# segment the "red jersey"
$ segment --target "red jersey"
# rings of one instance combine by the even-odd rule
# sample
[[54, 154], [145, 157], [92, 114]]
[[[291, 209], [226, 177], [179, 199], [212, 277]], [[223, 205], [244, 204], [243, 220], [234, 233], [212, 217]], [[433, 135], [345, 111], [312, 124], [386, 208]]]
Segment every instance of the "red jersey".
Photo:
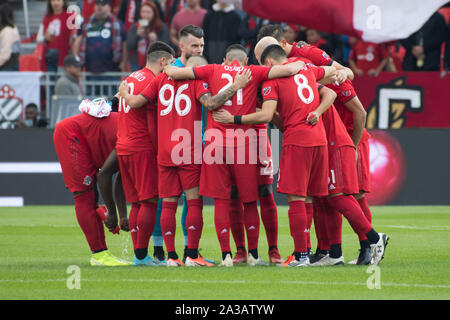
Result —
[[[127, 105], [124, 98], [120, 97], [119, 102], [119, 120], [117, 136], [118, 136], [116, 149], [118, 155], [129, 155], [138, 152], [150, 150], [156, 150], [156, 126], [148, 123], [147, 115], [152, 111], [148, 110], [155, 107], [150, 104], [146, 104], [143, 108], [134, 109]], [[144, 68], [131, 74], [126, 80], [129, 85], [129, 93], [133, 95], [139, 94], [155, 77], [152, 71], [146, 68]], [[152, 132], [154, 132], [154, 136], [150, 136], [149, 129], [152, 128]]]
[[[141, 93], [150, 102], [154, 101], [158, 98], [157, 112], [158, 130], [158, 164], [165, 166], [174, 166], [190, 164], [202, 164], [202, 144], [201, 140], [202, 130], [201, 126], [202, 110], [202, 106], [198, 99], [203, 95], [210, 92], [208, 84], [205, 82], [196, 80], [176, 81], [168, 77], [165, 73], [160, 73]], [[186, 133], [189, 133], [190, 139], [190, 155], [184, 155], [182, 151], [175, 153], [184, 161], [175, 163], [171, 153], [178, 148], [180, 148], [180, 142], [186, 143], [185, 138]]]
[[321, 120], [315, 125], [311, 125], [306, 122], [308, 114], [316, 109], [320, 103], [320, 98], [316, 83], [319, 80], [324, 77], [324, 69], [307, 65], [294, 76], [266, 81], [263, 86], [262, 93], [264, 101], [271, 100], [278, 100], [277, 108], [285, 130], [283, 136], [283, 146], [288, 145], [295, 145], [305, 147], [328, 145], [325, 130]]
[[309, 45], [304, 45], [302, 46], [298, 43], [293, 43], [292, 48], [289, 54], [288, 53], [288, 58], [295, 57], [300, 57], [309, 59], [314, 65], [319, 66], [332, 66], [333, 60], [329, 57], [327, 53], [321, 49], [315, 46]]
[[[243, 67], [235, 60], [231, 65], [216, 65], [212, 64], [193, 68], [196, 79], [204, 80], [209, 83], [213, 95], [217, 94], [231, 86], [237, 73], [241, 72], [245, 69], [250, 69], [252, 76], [252, 81], [247, 84], [244, 88], [238, 90], [231, 99], [224, 104], [221, 108], [225, 109], [233, 115], [242, 115], [255, 113], [257, 104], [256, 100], [258, 87], [261, 82], [268, 79], [270, 67], [252, 65]], [[227, 129], [241, 129], [246, 130], [253, 127], [252, 125], [246, 125], [224, 124], [215, 121], [209, 112], [207, 122], [207, 129], [214, 128], [220, 130], [224, 137]]]
[[[322, 114], [322, 118], [326, 133], [329, 148], [338, 148], [342, 146], [354, 146], [353, 142], [347, 131], [345, 126], [340, 117], [334, 105], [332, 105], [327, 111]], [[320, 92], [320, 88], [324, 86], [318, 83], [318, 89]]]
[[69, 54], [69, 47], [71, 35], [73, 31], [69, 27], [68, 19], [73, 14], [64, 11], [57, 15], [51, 14], [45, 16], [42, 22], [44, 36], [48, 31], [52, 36], [51, 41], [46, 41], [45, 45], [47, 49], [58, 49], [58, 66], [63, 66], [63, 62], [65, 57]]
[[358, 41], [351, 49], [349, 59], [355, 61], [357, 68], [361, 69], [365, 73], [370, 70], [378, 68], [381, 62], [387, 55], [387, 53], [383, 46], [375, 43], [371, 42]]
[[81, 114], [67, 118], [59, 122], [56, 126], [65, 128], [64, 133], [68, 135], [72, 135], [84, 138], [86, 144], [88, 145], [94, 166], [98, 169], [102, 167], [106, 159], [113, 150], [116, 144], [118, 124], [118, 113], [110, 113], [109, 117], [97, 118], [81, 112]]

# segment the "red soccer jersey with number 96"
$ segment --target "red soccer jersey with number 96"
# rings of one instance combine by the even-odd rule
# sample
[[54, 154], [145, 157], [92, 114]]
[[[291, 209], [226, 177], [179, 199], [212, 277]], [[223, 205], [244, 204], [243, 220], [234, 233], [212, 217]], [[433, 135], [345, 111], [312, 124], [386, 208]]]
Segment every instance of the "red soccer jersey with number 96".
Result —
[[307, 147], [327, 145], [327, 141], [323, 123], [321, 120], [315, 125], [311, 125], [306, 122], [308, 114], [316, 109], [320, 103], [320, 97], [317, 88], [316, 81], [324, 77], [324, 69], [313, 66], [307, 65], [294, 76], [267, 81], [263, 84], [262, 91], [263, 101], [273, 100], [277, 100], [277, 110], [279, 113], [285, 129], [283, 136], [283, 145], [294, 145]]
[[[210, 92], [208, 84], [203, 81], [192, 80], [184, 81], [176, 81], [167, 77], [166, 73], [161, 73], [140, 93], [151, 102], [158, 98], [157, 112], [158, 116], [158, 164], [165, 166], [174, 166], [198, 162], [200, 162], [195, 164], [201, 164], [201, 152], [202, 148], [201, 133], [201, 122], [202, 106], [198, 99], [203, 95]], [[187, 138], [190, 138], [190, 149], [191, 153], [188, 158], [189, 163], [175, 163], [171, 153], [174, 151], [183, 159], [185, 156], [182, 151], [178, 152], [180, 145], [180, 140], [183, 143], [188, 143]]]

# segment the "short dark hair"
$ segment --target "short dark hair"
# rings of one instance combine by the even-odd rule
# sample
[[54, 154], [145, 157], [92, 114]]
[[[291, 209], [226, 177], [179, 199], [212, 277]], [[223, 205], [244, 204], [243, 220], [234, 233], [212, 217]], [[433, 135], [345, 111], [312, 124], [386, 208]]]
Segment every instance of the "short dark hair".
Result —
[[194, 25], [186, 25], [181, 29], [179, 34], [179, 38], [186, 37], [190, 34], [197, 38], [201, 38], [204, 37], [204, 32], [202, 28]]
[[282, 47], [276, 44], [272, 44], [274, 45], [269, 45], [269, 46], [265, 48], [261, 55], [261, 63], [264, 64], [267, 58], [270, 57], [278, 61], [279, 60], [282, 58], [288, 57]]
[[233, 50], [239, 50], [245, 52], [247, 55], [248, 53], [247, 49], [240, 44], [231, 44], [231, 45], [227, 47], [226, 52], [225, 54], [229, 54], [227, 53]]
[[163, 57], [169, 58], [171, 56], [173, 57], [175, 54], [174, 50], [167, 44], [161, 41], [154, 41], [149, 47], [147, 53], [147, 58], [150, 62], [154, 62], [158, 60]]
[[0, 5], [0, 30], [7, 26], [14, 28], [15, 24], [14, 25], [13, 11], [9, 5], [5, 3], [5, 4]]
[[284, 32], [280, 24], [269, 24], [264, 26], [260, 29], [260, 30], [257, 36], [257, 42], [258, 42], [264, 37], [269, 36], [273, 37], [278, 41], [285, 39]]

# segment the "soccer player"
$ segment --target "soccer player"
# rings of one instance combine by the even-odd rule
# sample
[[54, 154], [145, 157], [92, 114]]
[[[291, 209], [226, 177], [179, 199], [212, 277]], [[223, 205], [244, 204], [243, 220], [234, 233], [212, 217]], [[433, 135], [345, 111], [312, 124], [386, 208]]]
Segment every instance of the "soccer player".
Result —
[[[315, 198], [314, 201], [316, 210], [314, 219], [318, 241], [318, 248], [315, 255], [311, 259], [311, 265], [316, 266], [345, 264], [342, 254], [342, 214], [347, 220], [356, 234], [365, 234], [371, 245], [371, 249], [375, 250], [377, 246], [381, 245], [384, 251], [388, 236], [384, 234], [376, 232], [366, 218], [358, 203], [352, 195], [358, 193], [358, 182], [356, 164], [356, 149], [336, 109], [332, 105], [322, 116], [328, 143], [328, 160], [329, 168], [328, 189], [329, 197], [325, 198]], [[338, 96], [334, 91], [322, 85], [318, 85], [319, 96], [329, 95]], [[380, 262], [382, 258], [375, 252], [370, 252], [365, 260], [359, 264], [369, 264], [373, 258]], [[318, 120], [318, 116], [310, 117], [308, 122], [314, 125]]]
[[[158, 196], [158, 176], [156, 154], [157, 156], [157, 117], [154, 105], [148, 104], [145, 108], [134, 109], [129, 106], [124, 99], [119, 98], [119, 118], [116, 148], [127, 202], [133, 204], [130, 212], [129, 223], [135, 255], [133, 262], [133, 266], [153, 266], [164, 265], [159, 261], [148, 256], [148, 243], [155, 227]], [[161, 41], [156, 41], [149, 46], [147, 54], [147, 62], [146, 67], [133, 73], [125, 80], [128, 84], [131, 93], [138, 94], [162, 71], [164, 66], [173, 60], [174, 51], [171, 47]]]
[[[96, 199], [96, 175], [114, 148], [116, 143], [117, 123], [118, 117], [116, 113], [112, 113], [108, 110], [101, 119], [84, 113], [64, 119], [56, 125], [53, 137], [55, 149], [61, 165], [63, 176], [66, 186], [74, 194], [75, 209], [77, 220], [84, 234], [92, 253], [90, 261], [91, 266], [121, 266], [130, 264], [123, 261], [114, 256], [109, 252], [106, 244], [103, 223], [96, 213], [98, 207]], [[127, 206], [118, 203], [119, 213], [122, 223], [123, 229], [126, 229], [126, 221], [127, 211], [122, 209]], [[112, 222], [109, 227], [117, 226]], [[110, 204], [110, 213], [114, 212]], [[113, 213], [108, 216], [113, 218]], [[117, 201], [121, 200], [120, 196]]]
[[[214, 198], [215, 206], [215, 226], [222, 253], [222, 266], [233, 266], [229, 240], [229, 233], [230, 223], [229, 218], [231, 189], [234, 184], [238, 191], [244, 207], [244, 221], [248, 242], [248, 257], [247, 262], [250, 266], [267, 264], [258, 257], [259, 217], [257, 206], [258, 190], [256, 157], [255, 140], [251, 138], [256, 138], [255, 130], [250, 126], [246, 126], [244, 131], [235, 125], [224, 125], [215, 121], [209, 112], [205, 138], [206, 142], [199, 191], [200, 195]], [[247, 114], [256, 111], [256, 90], [262, 81], [278, 77], [289, 76], [297, 72], [304, 66], [304, 62], [297, 62], [281, 66], [270, 68], [262, 66], [245, 66], [247, 59], [247, 54], [244, 48], [235, 49], [227, 51], [226, 61], [232, 61], [232, 64], [216, 65], [209, 65], [192, 68], [177, 68], [172, 66], [166, 67], [165, 72], [174, 79], [197, 79], [207, 81], [213, 94], [217, 94], [230, 87], [236, 74], [246, 69], [250, 70], [252, 74], [252, 80], [246, 87], [237, 91], [233, 98], [226, 102], [223, 107], [238, 115]], [[255, 158], [254, 162], [251, 161], [252, 154]]]
[[[252, 76], [248, 70], [241, 74], [237, 75], [231, 87], [212, 97], [207, 83], [203, 81], [192, 80], [184, 81], [174, 81], [163, 72], [143, 90], [140, 95], [133, 96], [129, 94], [125, 82], [120, 88], [120, 94], [131, 107], [138, 108], [149, 102], [154, 102], [158, 97], [158, 157], [159, 179], [159, 195], [163, 200], [161, 223], [164, 239], [168, 253], [167, 266], [183, 266], [175, 250], [175, 233], [176, 229], [175, 216], [179, 196], [183, 190], [186, 195], [188, 212], [186, 220], [189, 238], [186, 262], [186, 266], [213, 266], [198, 255], [198, 247], [203, 227], [202, 210], [202, 200], [199, 195], [199, 187], [201, 167], [202, 146], [201, 135], [201, 122], [202, 104], [209, 110], [213, 110], [221, 106], [239, 90], [245, 86]], [[187, 67], [201, 66], [206, 64], [206, 60], [200, 56], [191, 56], [187, 62]], [[181, 136], [182, 142], [177, 141]]]
[[[292, 45], [287, 43], [281, 28], [279, 25], [265, 25], [260, 31], [258, 35], [258, 39], [268, 36], [274, 37], [284, 49], [288, 57], [303, 57], [311, 60], [314, 65], [321, 66], [329, 65], [334, 66], [338, 69], [336, 76], [338, 84], [328, 84], [327, 86], [332, 89], [338, 94], [334, 104], [351, 137], [356, 148], [358, 156], [357, 161], [359, 192], [355, 197], [369, 222], [372, 223], [372, 215], [364, 193], [370, 192], [370, 183], [369, 140], [370, 136], [365, 128], [366, 112], [356, 93], [351, 81], [354, 76], [352, 70], [344, 67], [332, 59], [322, 50], [316, 47], [301, 41]], [[350, 262], [350, 264], [357, 264], [367, 260], [370, 252], [370, 244], [367, 238], [364, 234], [358, 234], [361, 249], [358, 258]], [[255, 55], [257, 58], [260, 53], [255, 46]]]

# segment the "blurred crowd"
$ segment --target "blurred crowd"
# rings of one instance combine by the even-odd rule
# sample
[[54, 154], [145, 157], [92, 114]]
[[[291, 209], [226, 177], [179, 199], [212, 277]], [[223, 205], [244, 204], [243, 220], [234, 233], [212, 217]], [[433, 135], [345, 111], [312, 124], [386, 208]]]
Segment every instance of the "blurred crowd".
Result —
[[[39, 46], [39, 69], [43, 71], [66, 71], [66, 81], [76, 79], [81, 71], [97, 73], [110, 72], [127, 72], [136, 70], [144, 66], [146, 49], [152, 41], [160, 40], [170, 44], [177, 51], [178, 33], [183, 26], [190, 24], [202, 27], [205, 33], [205, 47], [204, 54], [210, 63], [221, 63], [226, 48], [232, 43], [241, 43], [249, 49], [250, 55], [249, 63], [256, 63], [252, 50], [256, 41], [256, 36], [260, 28], [266, 24], [275, 22], [249, 15], [230, 0], [82, 0], [69, 2], [68, 0], [48, 0], [41, 3], [47, 7], [46, 14], [43, 18], [38, 33], [27, 41], [35, 41]], [[334, 34], [328, 34], [299, 25], [283, 24], [286, 37], [290, 42], [305, 41], [324, 50], [337, 61], [351, 68], [357, 76], [364, 75], [376, 76], [382, 71], [442, 71], [450, 69], [450, 45], [449, 8], [444, 7], [434, 14], [421, 29], [406, 39], [382, 44], [361, 41], [355, 38]], [[20, 65], [20, 39], [18, 29], [14, 22], [12, 9], [6, 0], [0, 7], [0, 71], [27, 70], [26, 64]], [[82, 18], [76, 18], [68, 8], [70, 4], [77, 4]]]

